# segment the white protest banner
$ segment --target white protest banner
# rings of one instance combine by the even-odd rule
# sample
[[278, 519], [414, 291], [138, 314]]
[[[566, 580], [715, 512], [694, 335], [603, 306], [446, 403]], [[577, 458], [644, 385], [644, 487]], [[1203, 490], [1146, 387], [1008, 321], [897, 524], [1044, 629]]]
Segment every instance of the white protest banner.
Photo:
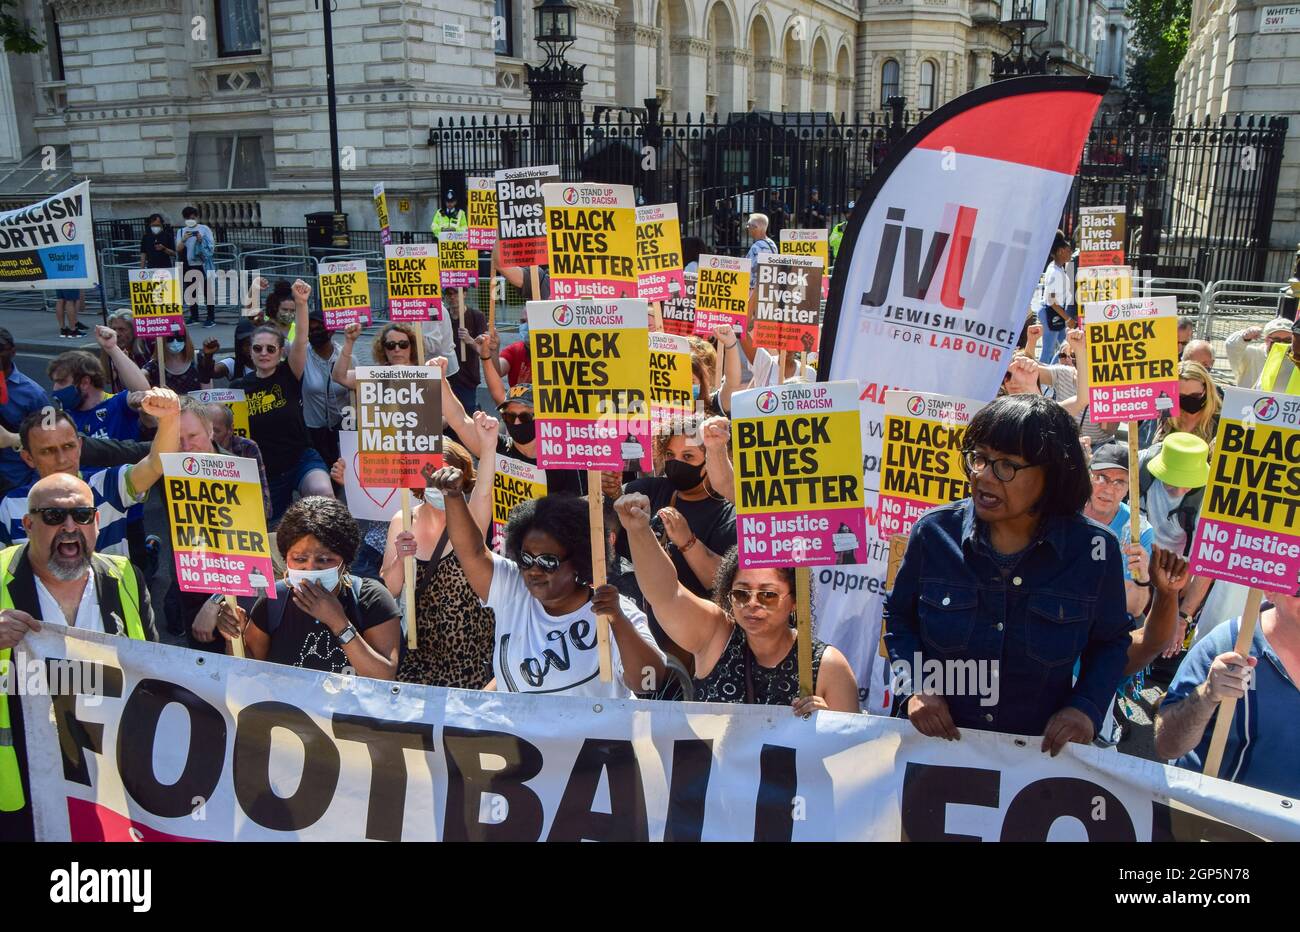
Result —
[[[36, 836], [40, 840], [234, 840], [301, 841], [348, 840], [645, 841], [979, 840], [1030, 841], [1300, 840], [1300, 812], [1278, 796], [1102, 749], [1071, 744], [1055, 759], [1013, 737], [964, 729], [960, 743], [926, 738], [901, 719], [821, 711], [807, 722], [780, 707], [618, 700], [470, 691], [377, 681], [193, 651], [49, 624], [26, 636], [17, 654]], [[46, 664], [69, 673], [58, 695], [50, 696]]]
[[0, 290], [92, 288], [99, 283], [96, 261], [88, 180], [72, 187], [28, 206], [0, 213]]
[[[950, 394], [979, 401], [993, 399], [1004, 375], [1053, 236], [1107, 79], [1043, 76], [984, 85], [949, 102], [931, 114], [894, 146], [884, 164], [875, 172], [846, 229], [824, 318], [818, 377], [824, 380], [856, 379], [859, 385], [870, 557], [867, 566], [816, 570], [819, 637], [845, 652], [865, 693], [872, 687], [871, 709], [887, 708], [883, 664], [876, 663], [888, 547], [873, 533], [884, 431], [884, 395], [889, 389]], [[1051, 145], [1025, 147], [1023, 139], [1051, 137]]]

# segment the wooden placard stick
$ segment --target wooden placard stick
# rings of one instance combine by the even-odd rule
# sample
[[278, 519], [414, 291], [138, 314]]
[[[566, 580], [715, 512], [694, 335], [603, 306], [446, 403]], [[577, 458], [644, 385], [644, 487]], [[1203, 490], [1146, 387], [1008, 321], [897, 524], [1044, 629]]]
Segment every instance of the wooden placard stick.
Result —
[[[1140, 545], [1140, 492], [1138, 478], [1139, 474], [1138, 421], [1128, 421], [1128, 472], [1130, 479], [1130, 527], [1131, 543]], [[1144, 574], [1139, 570], [1134, 576], [1134, 582], [1145, 583]]]
[[[1233, 696], [1220, 701], [1214, 729], [1208, 749], [1203, 770], [1204, 775], [1218, 778], [1223, 756], [1238, 700]], [[1253, 586], [1248, 593], [1246, 604], [1241, 619], [1240, 628], [1234, 648], [1235, 652], [1243, 656], [1249, 656], [1261, 604], [1263, 591]]]
[[803, 697], [812, 695], [815, 687], [812, 672], [812, 645], [810, 568], [798, 566], [795, 570], [796, 590], [797, 656], [798, 665], [799, 695]]
[[[407, 627], [406, 637], [408, 650], [417, 649], [416, 596], [416, 560], [413, 555], [403, 558], [404, 572], [404, 580], [403, 593]], [[402, 490], [402, 532], [410, 532], [412, 528], [412, 509], [410, 489], [405, 487]]]
[[463, 363], [466, 359], [466, 341], [460, 337], [459, 331], [465, 329], [465, 289], [463, 288], [458, 291], [458, 323], [457, 342], [459, 345], [459, 360]]
[[423, 321], [414, 321], [413, 326], [415, 337], [415, 344], [413, 357], [416, 361], [416, 364], [422, 366], [425, 362], [425, 349], [423, 341]]
[[495, 317], [497, 293], [496, 284], [497, 284], [495, 260], [496, 253], [494, 249], [490, 257], [489, 290], [489, 311], [487, 321], [487, 329], [489, 333], [495, 328]]
[[160, 336], [155, 339], [156, 360], [158, 369], [158, 387], [162, 388], [166, 388], [166, 375], [164, 345], [164, 338]]
[[[241, 635], [230, 642], [232, 650], [232, 655], [241, 659], [246, 658], [246, 653], [244, 640]], [[232, 617], [238, 617], [235, 611], [237, 607], [237, 601], [234, 595], [226, 594], [224, 598], [227, 605], [231, 611]]]
[[[604, 530], [603, 497], [601, 482], [602, 473], [598, 470], [588, 470], [587, 475], [589, 514], [589, 527], [594, 589], [606, 585], [605, 537]], [[610, 644], [609, 618], [603, 614], [597, 616], [597, 633], [600, 679], [607, 683], [612, 681], [612, 662]]]

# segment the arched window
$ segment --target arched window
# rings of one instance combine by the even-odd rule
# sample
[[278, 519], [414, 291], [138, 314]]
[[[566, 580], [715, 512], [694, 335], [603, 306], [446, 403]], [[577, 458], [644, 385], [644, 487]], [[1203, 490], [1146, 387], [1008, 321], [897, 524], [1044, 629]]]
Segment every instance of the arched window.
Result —
[[899, 64], [896, 60], [890, 59], [883, 62], [881, 74], [881, 105], [882, 109], [888, 106], [888, 101], [890, 97], [898, 96], [900, 92], [900, 71]]
[[920, 65], [918, 92], [919, 100], [919, 108], [925, 110], [934, 110], [935, 102], [937, 78], [937, 69], [933, 61], [925, 60]]

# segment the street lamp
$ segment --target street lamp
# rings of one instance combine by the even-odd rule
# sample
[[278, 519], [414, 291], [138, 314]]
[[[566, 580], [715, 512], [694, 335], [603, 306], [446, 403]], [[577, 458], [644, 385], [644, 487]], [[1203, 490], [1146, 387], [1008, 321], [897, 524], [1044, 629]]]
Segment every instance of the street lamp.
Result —
[[1036, 74], [1046, 74], [1050, 63], [1050, 52], [1037, 53], [1032, 48], [1032, 39], [1026, 37], [1029, 30], [1040, 30], [1046, 28], [1046, 0], [1000, 0], [1000, 24], [1004, 29], [1015, 33], [1010, 51], [1004, 55], [994, 53], [992, 71], [993, 80]]
[[582, 99], [585, 65], [572, 65], [565, 60], [565, 53], [576, 41], [575, 6], [563, 0], [543, 0], [534, 8], [536, 41], [545, 50], [546, 60], [540, 67], [525, 66], [531, 96], [530, 111], [533, 140], [533, 164], [558, 164], [562, 178], [575, 178], [581, 153], [583, 116]]
[[[331, 172], [333, 205], [331, 245], [345, 249], [349, 244], [347, 217], [342, 210], [340, 163], [340, 153], [337, 118], [337, 105], [332, 27], [332, 0], [325, 0], [324, 4], [317, 0], [317, 5], [322, 9], [327, 101], [328, 107], [328, 128], [331, 157]], [[309, 229], [312, 222], [309, 216]]]

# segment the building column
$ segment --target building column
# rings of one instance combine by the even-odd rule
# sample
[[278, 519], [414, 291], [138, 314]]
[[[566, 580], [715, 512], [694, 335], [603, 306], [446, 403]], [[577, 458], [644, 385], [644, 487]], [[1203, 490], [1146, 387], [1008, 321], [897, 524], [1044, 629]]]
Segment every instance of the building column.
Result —
[[615, 28], [616, 54], [616, 85], [617, 103], [626, 106], [641, 106], [644, 100], [656, 95], [656, 50], [660, 31], [656, 28], [634, 23], [622, 23]]
[[670, 45], [672, 56], [672, 89], [673, 109], [680, 113], [692, 112], [701, 113], [706, 109], [708, 55], [711, 47], [706, 40], [693, 37], [679, 37], [673, 39]]
[[[717, 77], [718, 96], [717, 109], [720, 119], [724, 120], [730, 112], [748, 112], [748, 73], [753, 61], [752, 53], [746, 49], [732, 47], [718, 50], [717, 57], [719, 73]], [[725, 90], [728, 82], [730, 86], [729, 93]], [[724, 81], [724, 75], [729, 81]]]

